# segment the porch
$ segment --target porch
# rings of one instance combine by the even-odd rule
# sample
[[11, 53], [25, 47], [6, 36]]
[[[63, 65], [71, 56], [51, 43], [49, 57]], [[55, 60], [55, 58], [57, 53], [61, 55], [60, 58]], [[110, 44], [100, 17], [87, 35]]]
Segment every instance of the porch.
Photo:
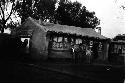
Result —
[[53, 32], [49, 31], [48, 33], [47, 31], [47, 39], [49, 43], [48, 46], [48, 60], [55, 61], [73, 62], [77, 62], [92, 63], [100, 60], [105, 61], [107, 58], [107, 54], [106, 56], [108, 43], [107, 40], [95, 39], [97, 38], [91, 37], [78, 35], [74, 34], [60, 33]]

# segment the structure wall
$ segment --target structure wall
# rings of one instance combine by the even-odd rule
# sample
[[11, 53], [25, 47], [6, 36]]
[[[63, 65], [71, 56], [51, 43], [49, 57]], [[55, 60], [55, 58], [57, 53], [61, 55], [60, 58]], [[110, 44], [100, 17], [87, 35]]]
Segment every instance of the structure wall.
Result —
[[43, 59], [43, 60], [47, 59], [48, 55], [47, 57], [48, 53], [48, 49], [47, 51], [48, 47], [47, 49], [48, 45], [48, 44], [46, 40], [46, 32], [44, 30], [40, 29], [36, 29], [33, 33], [31, 41], [31, 55], [33, 59], [37, 59], [38, 60]]
[[50, 51], [49, 52], [49, 58], [72, 58], [72, 56], [68, 50], [64, 51], [59, 51], [55, 50], [57, 51], [52, 50]]
[[102, 42], [102, 50], [100, 51], [98, 51], [98, 59], [97, 57], [96, 61], [106, 62], [108, 60], [108, 56], [109, 44], [107, 41], [103, 41], [105, 42]]

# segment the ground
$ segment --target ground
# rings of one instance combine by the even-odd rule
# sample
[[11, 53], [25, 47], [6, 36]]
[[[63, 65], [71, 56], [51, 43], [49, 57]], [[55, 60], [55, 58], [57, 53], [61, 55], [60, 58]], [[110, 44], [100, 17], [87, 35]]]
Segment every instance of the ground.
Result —
[[38, 62], [40, 63], [32, 62], [33, 61], [28, 62], [23, 60], [15, 59], [1, 59], [0, 62], [1, 67], [0, 72], [1, 80], [0, 80], [1, 82], [10, 83], [42, 83], [40, 82], [47, 83], [59, 83], [57, 82], [66, 83], [72, 82], [75, 83], [94, 83], [92, 82], [99, 83], [123, 83], [124, 78], [124, 67], [108, 66], [104, 65], [90, 64], [78, 64], [74, 63], [50, 62]]

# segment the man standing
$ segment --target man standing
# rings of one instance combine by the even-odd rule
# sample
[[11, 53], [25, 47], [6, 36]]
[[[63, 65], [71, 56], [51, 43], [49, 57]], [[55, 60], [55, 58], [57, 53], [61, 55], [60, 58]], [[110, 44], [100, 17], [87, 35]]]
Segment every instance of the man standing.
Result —
[[87, 61], [89, 63], [91, 63], [91, 50], [89, 46], [87, 49], [86, 47], [86, 51]]

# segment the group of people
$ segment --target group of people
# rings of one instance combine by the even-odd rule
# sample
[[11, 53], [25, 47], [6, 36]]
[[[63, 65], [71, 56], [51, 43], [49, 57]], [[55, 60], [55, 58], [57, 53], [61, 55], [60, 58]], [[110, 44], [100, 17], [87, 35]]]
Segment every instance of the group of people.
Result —
[[86, 58], [86, 61], [89, 63], [91, 63], [92, 55], [92, 51], [90, 47], [89, 46], [83, 47], [86, 49], [83, 49], [81, 45], [74, 45], [73, 47], [72, 45], [71, 51], [72, 49], [71, 53], [75, 61], [78, 62], [78, 61], [84, 59], [82, 58]]

